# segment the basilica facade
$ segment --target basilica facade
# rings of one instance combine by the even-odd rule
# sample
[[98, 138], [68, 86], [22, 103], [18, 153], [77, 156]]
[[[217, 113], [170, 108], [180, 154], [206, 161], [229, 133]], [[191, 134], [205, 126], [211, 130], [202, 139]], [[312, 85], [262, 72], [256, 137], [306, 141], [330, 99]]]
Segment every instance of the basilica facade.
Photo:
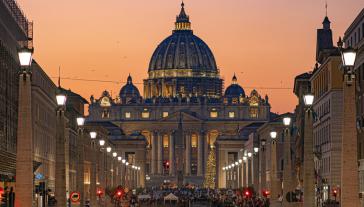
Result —
[[[122, 87], [118, 96], [112, 97], [108, 91], [104, 91], [99, 97], [91, 97], [90, 101], [88, 123], [107, 123], [113, 125], [110, 135], [110, 140], [115, 144], [117, 153], [132, 163], [141, 167], [140, 186], [154, 186], [166, 183], [178, 185], [202, 185], [208, 174], [212, 174], [214, 185], [221, 188], [227, 187], [227, 176], [222, 167], [242, 157], [242, 149], [246, 140], [260, 126], [270, 120], [271, 113], [268, 96], [262, 97], [255, 89], [248, 93], [238, 84], [237, 76], [232, 76], [232, 84], [224, 90], [222, 79], [213, 54], [207, 44], [193, 33], [189, 17], [186, 13], [182, 2], [180, 14], [176, 17], [175, 28], [170, 36], [160, 43], [152, 55], [148, 70], [148, 76], [143, 82], [143, 93], [135, 86], [130, 75], [127, 79], [127, 83]], [[115, 128], [119, 129], [119, 133], [115, 133]]]

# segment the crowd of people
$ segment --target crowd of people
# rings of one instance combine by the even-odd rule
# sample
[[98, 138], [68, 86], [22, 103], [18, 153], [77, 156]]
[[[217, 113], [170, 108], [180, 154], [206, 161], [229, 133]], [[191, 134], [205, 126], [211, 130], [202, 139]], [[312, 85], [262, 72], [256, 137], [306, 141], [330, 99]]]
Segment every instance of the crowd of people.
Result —
[[[169, 206], [169, 205], [185, 207], [196, 206], [226, 207], [265, 207], [269, 206], [269, 198], [257, 196], [253, 191], [241, 190], [219, 189], [210, 189], [188, 188], [169, 188], [157, 189], [146, 189], [134, 195], [134, 198], [130, 201], [134, 200], [136, 202], [131, 202], [131, 206], [162, 206], [164, 205]], [[169, 200], [165, 201], [165, 197], [172, 194], [178, 198], [178, 200]]]

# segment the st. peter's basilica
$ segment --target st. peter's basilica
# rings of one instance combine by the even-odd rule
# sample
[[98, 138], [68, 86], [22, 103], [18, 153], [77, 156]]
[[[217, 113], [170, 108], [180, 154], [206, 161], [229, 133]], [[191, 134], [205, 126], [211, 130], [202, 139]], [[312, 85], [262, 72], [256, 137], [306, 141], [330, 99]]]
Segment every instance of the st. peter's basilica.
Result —
[[216, 187], [227, 187], [226, 176], [222, 167], [242, 156], [244, 143], [253, 132], [263, 124], [270, 120], [271, 114], [267, 95], [263, 98], [255, 89], [248, 93], [239, 84], [236, 76], [232, 76], [232, 84], [224, 90], [224, 81], [220, 76], [220, 72], [213, 54], [207, 44], [193, 33], [190, 20], [182, 2], [180, 14], [176, 17], [175, 27], [171, 35], [162, 41], [157, 47], [151, 57], [148, 70], [148, 76], [144, 81], [143, 93], [134, 85], [131, 75], [127, 78], [127, 83], [122, 87], [118, 96], [112, 97], [109, 92], [105, 90], [100, 97], [91, 97], [89, 111], [88, 123], [95, 123], [103, 125], [109, 129], [109, 136], [117, 148], [117, 152], [130, 163], [141, 166], [140, 186], [155, 186], [166, 182], [178, 185], [202, 185], [207, 176], [212, 175]]

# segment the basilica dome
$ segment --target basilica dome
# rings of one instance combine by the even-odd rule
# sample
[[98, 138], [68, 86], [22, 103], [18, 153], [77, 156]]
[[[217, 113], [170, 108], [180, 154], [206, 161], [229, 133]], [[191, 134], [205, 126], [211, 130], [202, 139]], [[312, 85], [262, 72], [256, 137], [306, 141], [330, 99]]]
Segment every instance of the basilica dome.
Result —
[[245, 97], [245, 92], [243, 88], [237, 83], [237, 79], [235, 75], [235, 73], [232, 79], [232, 84], [226, 88], [225, 93], [225, 97], [230, 98], [234, 98], [241, 97], [239, 96]]
[[135, 99], [140, 97], [140, 94], [138, 89], [132, 82], [132, 78], [129, 74], [127, 81], [126, 85], [125, 85], [121, 88], [119, 96], [121, 97], [119, 98], [126, 98]]
[[185, 14], [184, 5], [182, 2], [182, 6], [180, 14], [177, 17], [175, 25], [175, 30], [173, 30], [173, 34], [168, 37], [160, 43], [154, 52], [150, 61], [149, 68], [149, 72], [157, 70], [186, 69], [192, 69], [193, 72], [216, 72], [217, 68], [214, 56], [212, 52], [206, 43], [201, 39], [194, 34], [190, 27], [189, 16]]

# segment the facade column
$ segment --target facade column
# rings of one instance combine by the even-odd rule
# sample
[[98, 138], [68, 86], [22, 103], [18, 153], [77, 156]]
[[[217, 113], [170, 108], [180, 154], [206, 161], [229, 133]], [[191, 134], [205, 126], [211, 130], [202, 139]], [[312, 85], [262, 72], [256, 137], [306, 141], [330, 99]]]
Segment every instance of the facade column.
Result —
[[175, 164], [175, 132], [173, 132], [170, 134], [169, 149], [169, 160], [170, 164], [169, 173], [172, 177], [173, 176], [175, 175], [176, 162]]
[[311, 109], [308, 109], [305, 114], [304, 137], [304, 160], [303, 165], [304, 169], [303, 179], [304, 195], [303, 206], [305, 207], [309, 207], [314, 206], [315, 202], [315, 177], [314, 170], [315, 172], [314, 165], [313, 142], [313, 114]]
[[186, 133], [185, 137], [186, 141], [185, 154], [186, 159], [185, 164], [185, 175], [190, 175], [191, 173], [191, 135], [190, 133]]
[[203, 165], [204, 149], [204, 138], [205, 133], [203, 131], [201, 132], [200, 133], [198, 137], [198, 151], [197, 155], [198, 159], [197, 166], [197, 176], [203, 176]]
[[272, 139], [271, 142], [271, 157], [270, 174], [270, 178], [271, 194], [272, 206], [277, 206], [278, 204], [278, 198], [281, 194], [282, 192], [281, 183], [278, 179], [277, 174], [277, 162], [276, 145], [276, 141]]
[[25, 72], [20, 74], [19, 79], [19, 91], [18, 118], [17, 141], [16, 168], [16, 186], [15, 190], [16, 196], [16, 202], [20, 204], [18, 206], [31, 207], [33, 202], [33, 169], [33, 143], [32, 120], [31, 97], [31, 74]]
[[158, 136], [158, 167], [157, 165], [158, 174], [161, 175], [163, 174], [163, 137], [161, 133], [159, 131]]
[[356, 115], [355, 92], [355, 79], [352, 85], [346, 81], [349, 79], [350, 74], [344, 74], [343, 91], [343, 123], [342, 128], [342, 150], [341, 157], [342, 161], [341, 170], [341, 187], [340, 191], [341, 199], [341, 206], [345, 206], [358, 207], [360, 203], [358, 194], [359, 190], [358, 168], [357, 151], [358, 153], [357, 142]]
[[57, 111], [57, 126], [56, 147], [56, 162], [55, 183], [55, 197], [57, 201], [57, 206], [66, 206], [66, 173], [65, 152], [65, 123], [64, 110], [60, 108]]
[[251, 156], [249, 159], [248, 157], [247, 164], [247, 170], [248, 186], [252, 186], [253, 184], [253, 179], [252, 172], [253, 174], [252, 163], [253, 159]]
[[206, 132], [203, 140], [203, 146], [204, 150], [203, 157], [203, 174], [207, 173], [206, 172], [207, 166], [208, 157], [209, 153], [209, 150], [211, 150], [208, 142], [210, 137], [209, 138], [209, 134], [210, 133]]
[[97, 152], [94, 146], [93, 147], [94, 143], [92, 143], [91, 146], [90, 150], [91, 162], [90, 182], [90, 199], [91, 197], [90, 203], [91, 201], [91, 206], [95, 206], [97, 205], [96, 192], [97, 191], [96, 186], [97, 179], [96, 178], [96, 154]]
[[138, 187], [145, 187], [145, 166], [146, 154], [144, 150], [138, 150], [136, 154], [137, 165], [140, 167], [140, 170], [137, 170], [138, 180]]
[[151, 174], [153, 175], [157, 174], [158, 157], [158, 134], [155, 132], [153, 132], [151, 137], [152, 141], [151, 140], [152, 144], [151, 163]]
[[78, 161], [77, 178], [77, 190], [79, 191], [81, 198], [80, 197], [80, 202], [81, 206], [84, 205], [84, 199], [85, 195], [84, 190], [84, 132], [83, 128], [80, 128], [79, 130], [79, 134], [78, 151], [79, 157]]
[[262, 190], [267, 190], [266, 177], [266, 152], [265, 145], [262, 144], [261, 149], [262, 149], [259, 157], [260, 161], [259, 163], [260, 169], [260, 176], [259, 180], [260, 188], [260, 192], [262, 192]]
[[294, 206], [293, 204], [288, 202], [286, 198], [287, 193], [294, 190], [293, 187], [292, 171], [291, 152], [291, 130], [288, 128], [287, 127], [284, 131], [284, 159], [283, 178], [283, 205], [286, 206]]
[[243, 171], [243, 187], [247, 187], [248, 185], [248, 181], [247, 170], [248, 160], [246, 160], [244, 161], [242, 167], [243, 165], [242, 173]]
[[[253, 175], [252, 177], [253, 181], [252, 183], [254, 187], [254, 189], [259, 189], [259, 157], [261, 153], [262, 152], [259, 152], [254, 155], [253, 153], [252, 160], [252, 175]], [[258, 193], [262, 193], [260, 192], [262, 191], [258, 192]]]

